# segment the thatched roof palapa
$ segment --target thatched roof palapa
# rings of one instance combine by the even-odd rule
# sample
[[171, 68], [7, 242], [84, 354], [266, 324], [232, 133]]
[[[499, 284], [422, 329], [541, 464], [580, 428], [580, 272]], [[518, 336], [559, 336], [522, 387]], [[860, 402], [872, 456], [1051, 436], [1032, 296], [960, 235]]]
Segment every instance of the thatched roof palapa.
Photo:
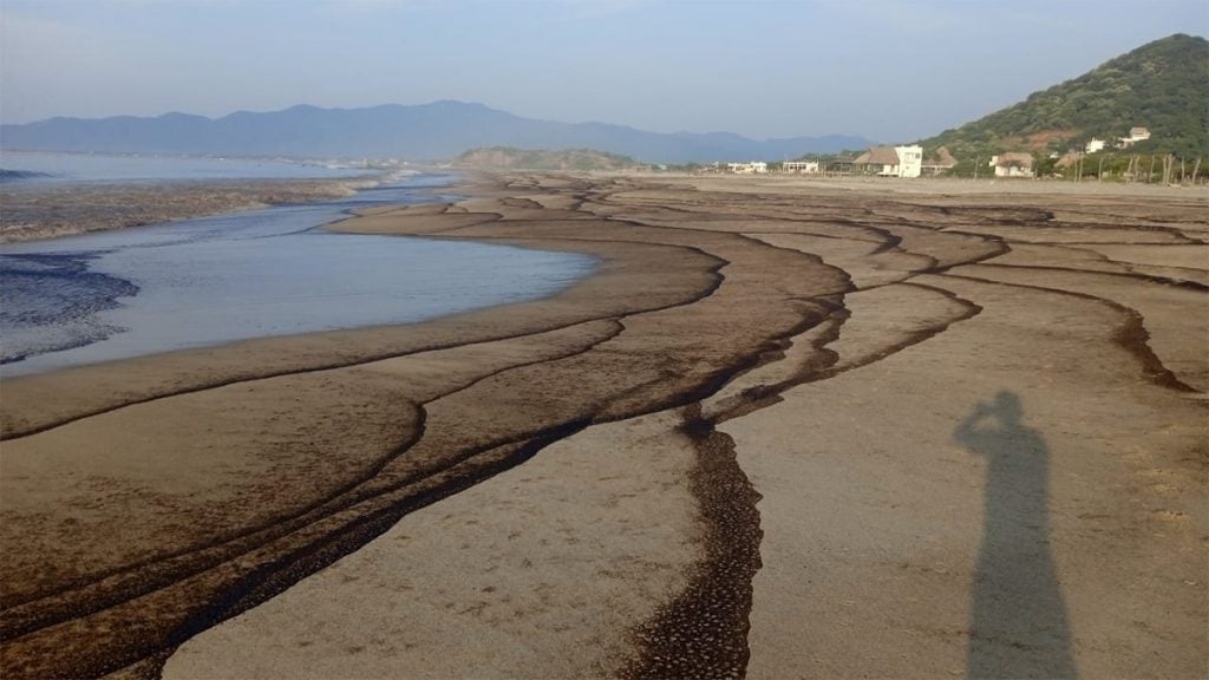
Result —
[[866, 152], [856, 158], [853, 162], [854, 165], [885, 165], [896, 166], [900, 164], [900, 160], [896, 151], [893, 147], [880, 146], [878, 147], [872, 147]]
[[935, 157], [926, 160], [922, 163], [925, 166], [944, 168], [950, 168], [957, 165], [958, 161], [944, 145], [937, 149]]

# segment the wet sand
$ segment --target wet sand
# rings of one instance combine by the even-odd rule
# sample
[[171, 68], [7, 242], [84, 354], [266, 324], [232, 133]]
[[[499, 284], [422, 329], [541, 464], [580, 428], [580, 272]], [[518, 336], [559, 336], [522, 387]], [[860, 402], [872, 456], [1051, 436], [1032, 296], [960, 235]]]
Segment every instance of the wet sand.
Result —
[[138, 183], [42, 184], [29, 185], [17, 183], [0, 186], [0, 243], [28, 241], [144, 225], [266, 207], [277, 204], [310, 202], [352, 195], [359, 188], [373, 185], [376, 181], [366, 178], [341, 180], [258, 180], [236, 181], [198, 180]]
[[247, 677], [909, 677], [968, 676], [1201, 677], [1209, 670], [1205, 639], [1209, 351], [1209, 196], [1199, 190], [1059, 185], [514, 175], [476, 178], [459, 205], [378, 209], [337, 226], [344, 231], [470, 239], [591, 253], [605, 261], [598, 275], [553, 298], [412, 325], [260, 340], [5, 381], [0, 391], [1, 668], [4, 676]]

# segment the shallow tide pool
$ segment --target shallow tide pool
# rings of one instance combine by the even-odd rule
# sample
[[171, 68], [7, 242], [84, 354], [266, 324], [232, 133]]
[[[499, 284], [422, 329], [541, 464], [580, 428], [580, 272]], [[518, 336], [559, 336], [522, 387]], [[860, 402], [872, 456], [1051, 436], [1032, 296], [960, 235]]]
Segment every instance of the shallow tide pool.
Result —
[[352, 207], [441, 200], [431, 192], [446, 180], [427, 176], [362, 192], [345, 200], [247, 212], [54, 240], [0, 246], [0, 376], [12, 376], [252, 338], [415, 322], [497, 305], [550, 296], [591, 273], [597, 264], [594, 257], [487, 244], [398, 237], [334, 234], [320, 227], [344, 217]]

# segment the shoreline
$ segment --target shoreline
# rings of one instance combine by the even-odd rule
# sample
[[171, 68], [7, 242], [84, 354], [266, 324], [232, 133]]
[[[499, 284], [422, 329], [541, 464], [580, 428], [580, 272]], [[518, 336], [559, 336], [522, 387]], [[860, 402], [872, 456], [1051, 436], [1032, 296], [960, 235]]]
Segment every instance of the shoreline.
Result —
[[[214, 180], [174, 180], [155, 182], [92, 183], [74, 185], [0, 186], [0, 199], [6, 207], [0, 215], [0, 244], [60, 238], [89, 233], [165, 223], [257, 209], [283, 204], [319, 202], [353, 195], [359, 190], [377, 185], [381, 179], [367, 177], [346, 179]], [[47, 211], [46, 202], [54, 203], [53, 211]]]
[[[514, 174], [470, 181], [457, 204], [375, 209], [332, 226], [336, 230], [475, 240], [596, 253], [601, 271], [553, 297], [420, 324], [261, 340], [6, 381], [0, 545], [24, 549], [5, 564], [0, 662], [8, 677], [164, 670], [165, 677], [244, 676], [550, 675], [639, 677], [699, 656], [694, 643], [723, 640], [747, 676], [945, 674], [964, 665], [967, 650], [1052, 669], [1032, 645], [983, 648], [968, 624], [975, 577], [1012, 595], [1011, 579], [978, 573], [979, 536], [999, 525], [982, 492], [997, 480], [953, 438], [953, 423], [997, 390], [1020, 394], [1028, 424], [1047, 435], [1053, 468], [1048, 503], [1056, 570], [1076, 636], [1053, 634], [1086, 675], [1185, 674], [1199, 664], [1193, 632], [1208, 619], [1194, 511], [1207, 497], [1198, 463], [1209, 369], [1195, 341], [1206, 323], [1185, 311], [1205, 293], [1156, 282], [1161, 276], [1197, 283], [1208, 231], [1202, 201], [998, 193], [989, 205], [982, 198], [724, 180]], [[720, 551], [702, 511], [719, 477], [692, 490], [689, 479], [730, 447], [758, 524], [734, 545], [758, 547], [753, 571]], [[1195, 392], [1191, 396], [1155, 383], [1119, 337], [1131, 311], [1142, 319], [1155, 362]], [[677, 599], [708, 603], [710, 591], [740, 593], [736, 617], [677, 613]], [[1107, 594], [1125, 601], [1153, 635], [1102, 610]], [[1009, 638], [1020, 633], [1008, 607], [995, 622]], [[1029, 623], [1045, 632], [1057, 613]]]
[[[62, 238], [81, 234], [151, 225], [258, 209], [285, 204], [318, 202], [354, 195], [357, 191], [379, 185], [382, 178], [370, 176], [339, 179], [174, 180], [135, 182], [91, 182], [73, 185], [0, 185], [0, 200], [7, 205], [0, 217], [0, 244]], [[773, 192], [784, 188], [852, 191], [883, 190], [887, 192], [954, 195], [999, 194], [1134, 195], [1157, 198], [1172, 197], [1203, 198], [1209, 185], [1199, 187], [1087, 182], [1079, 183], [1031, 180], [926, 178], [906, 181], [881, 178], [778, 175], [747, 177], [661, 173], [589, 173], [584, 177], [626, 177], [636, 181], [683, 182], [720, 190], [735, 189], [747, 193]], [[460, 167], [457, 172], [470, 176], [492, 176], [492, 171]], [[48, 216], [43, 204], [47, 199], [58, 203], [53, 216]], [[39, 217], [22, 218], [24, 212], [39, 212]]]

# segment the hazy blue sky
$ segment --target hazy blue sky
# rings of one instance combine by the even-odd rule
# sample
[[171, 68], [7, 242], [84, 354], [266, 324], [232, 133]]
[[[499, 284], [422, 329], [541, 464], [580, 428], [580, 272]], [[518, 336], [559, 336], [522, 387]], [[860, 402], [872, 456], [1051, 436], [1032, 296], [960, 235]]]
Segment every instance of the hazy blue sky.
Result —
[[762, 1], [648, 0], [480, 1], [375, 0], [1, 0], [0, 5], [0, 121], [23, 122], [54, 116], [156, 115], [174, 110], [216, 117], [238, 110], [275, 110], [299, 103], [344, 107], [454, 99], [479, 102], [525, 116], [572, 122], [597, 120], [665, 132], [726, 130], [758, 138], [851, 132], [889, 143], [927, 136], [1015, 102], [1035, 90], [1077, 76], [1112, 57], [1172, 33], [1209, 34], [1209, 3], [1205, 0], [800, 0]]

